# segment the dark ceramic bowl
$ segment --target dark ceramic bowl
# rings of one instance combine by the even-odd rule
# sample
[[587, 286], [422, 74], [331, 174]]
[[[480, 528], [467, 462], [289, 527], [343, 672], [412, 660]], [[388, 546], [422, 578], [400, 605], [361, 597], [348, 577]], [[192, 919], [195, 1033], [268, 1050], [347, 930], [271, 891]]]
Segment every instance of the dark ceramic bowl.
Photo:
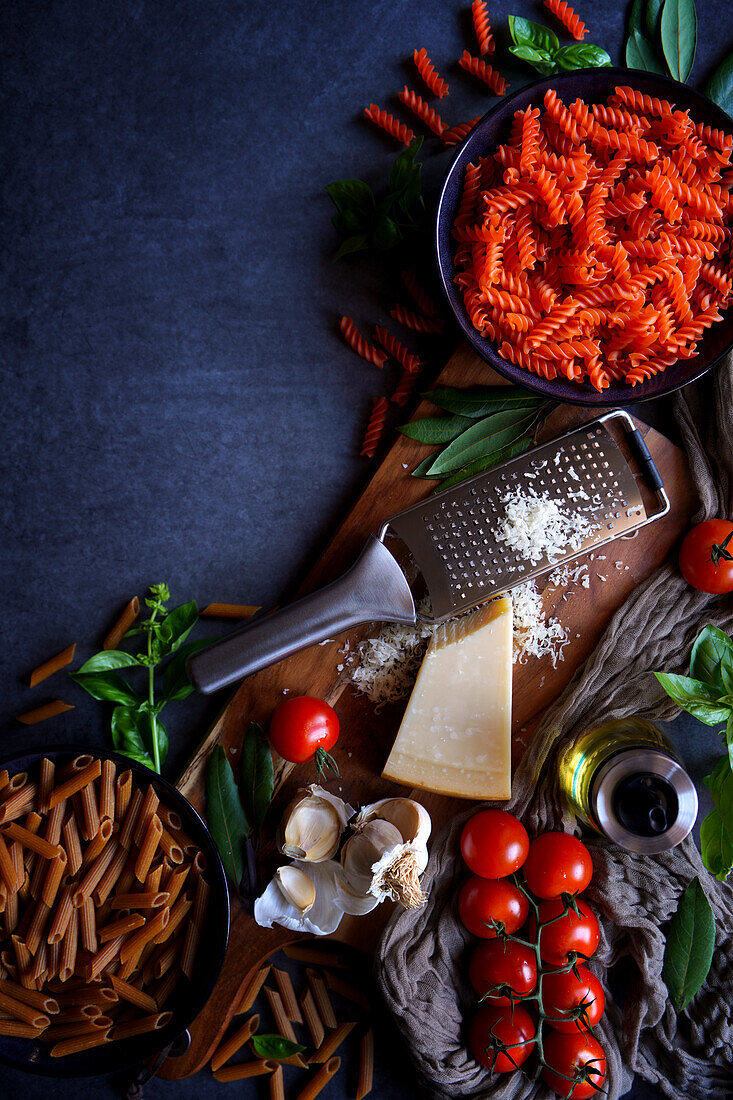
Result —
[[436, 230], [437, 257], [442, 284], [453, 312], [466, 338], [491, 367], [515, 383], [560, 401], [584, 405], [629, 405], [671, 392], [695, 380], [712, 368], [733, 345], [731, 310], [725, 311], [724, 320], [710, 327], [698, 344], [698, 353], [693, 358], [678, 361], [663, 372], [636, 386], [615, 382], [600, 394], [589, 382], [575, 383], [559, 378], [549, 381], [504, 360], [491, 341], [480, 336], [471, 323], [459, 289], [454, 283], [454, 245], [451, 230], [460, 201], [466, 165], [489, 152], [508, 138], [514, 112], [532, 106], [541, 106], [547, 89], [555, 88], [565, 104], [579, 97], [590, 103], [604, 102], [617, 85], [628, 85], [643, 93], [673, 101], [680, 109], [689, 110], [693, 120], [732, 132], [733, 120], [713, 103], [687, 86], [670, 79], [634, 70], [607, 68], [566, 73], [535, 81], [502, 101], [478, 122], [459, 149], [448, 173], [439, 201]]
[[146, 788], [152, 782], [162, 802], [180, 815], [184, 829], [205, 854], [210, 892], [206, 921], [206, 931], [199, 943], [194, 974], [191, 981], [182, 976], [176, 988], [173, 1001], [162, 1008], [174, 1012], [171, 1022], [159, 1031], [113, 1043], [63, 1058], [51, 1058], [48, 1045], [29, 1039], [0, 1037], [0, 1061], [15, 1068], [38, 1074], [63, 1078], [92, 1076], [116, 1072], [139, 1064], [155, 1055], [184, 1033], [208, 1000], [223, 964], [229, 933], [229, 904], [226, 878], [218, 851], [204, 822], [188, 801], [170, 784], [143, 766], [115, 753], [99, 752], [86, 746], [70, 746], [63, 749], [32, 749], [26, 753], [0, 759], [0, 769], [5, 768], [11, 773], [36, 770], [44, 755], [60, 766], [82, 753], [90, 753], [96, 758], [114, 760], [120, 770], [131, 769], [136, 785]]

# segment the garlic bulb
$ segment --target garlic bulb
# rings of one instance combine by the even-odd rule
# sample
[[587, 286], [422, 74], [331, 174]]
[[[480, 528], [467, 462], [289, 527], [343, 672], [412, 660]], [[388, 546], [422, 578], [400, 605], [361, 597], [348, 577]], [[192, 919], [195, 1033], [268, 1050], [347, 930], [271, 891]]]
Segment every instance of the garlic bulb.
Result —
[[[344, 911], [337, 902], [337, 881], [343, 874], [342, 868], [333, 860], [316, 863], [293, 863], [280, 868], [263, 893], [254, 903], [254, 916], [257, 923], [264, 927], [271, 927], [276, 924], [291, 930], [316, 935], [328, 935], [336, 930], [342, 918]], [[306, 878], [313, 888], [313, 900], [309, 907], [304, 909], [292, 901], [302, 902], [306, 895]], [[292, 872], [303, 878], [296, 879]]]
[[412, 799], [399, 797], [384, 799], [362, 808], [353, 823], [354, 828], [358, 830], [363, 824], [375, 818], [383, 819], [393, 824], [400, 832], [403, 842], [412, 846], [414, 850], [420, 873], [424, 871], [428, 861], [427, 842], [430, 836], [432, 824], [430, 815], [423, 805]]
[[431, 828], [430, 816], [420, 804], [410, 799], [397, 798], [383, 800], [363, 808], [354, 822], [354, 833], [342, 848], [341, 861], [346, 877], [355, 893], [370, 894], [379, 901], [389, 898], [400, 902], [408, 908], [416, 908], [424, 903], [425, 897], [419, 882], [419, 876], [427, 865], [427, 841]]
[[290, 858], [311, 863], [317, 863], [331, 859], [338, 849], [342, 832], [355, 811], [350, 805], [314, 783], [309, 788], [299, 791], [284, 813], [277, 839], [279, 850]]

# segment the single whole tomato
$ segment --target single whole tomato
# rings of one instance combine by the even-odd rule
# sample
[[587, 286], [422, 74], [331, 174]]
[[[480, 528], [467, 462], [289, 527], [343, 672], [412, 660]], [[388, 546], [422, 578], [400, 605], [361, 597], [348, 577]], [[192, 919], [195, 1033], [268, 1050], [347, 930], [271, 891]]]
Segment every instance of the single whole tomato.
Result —
[[592, 880], [593, 867], [590, 852], [580, 840], [571, 835], [558, 832], [546, 832], [538, 836], [531, 842], [528, 856], [523, 868], [525, 880], [530, 890], [541, 899], [559, 898], [564, 892], [575, 894], [582, 892]]
[[527, 918], [529, 906], [528, 898], [513, 884], [504, 880], [490, 880], [474, 875], [461, 888], [458, 901], [460, 918], [465, 927], [474, 935], [484, 939], [494, 939], [497, 934], [491, 922], [502, 923], [507, 934], [512, 934], [519, 930]]
[[[542, 989], [544, 1009], [548, 1017], [547, 1021], [555, 1031], [571, 1034], [593, 1027], [601, 1020], [605, 1007], [605, 995], [599, 980], [584, 965], [578, 965], [574, 971], [544, 971]], [[582, 1007], [582, 1015], [576, 1015]]]
[[513, 999], [507, 994], [512, 993], [515, 998], [528, 995], [534, 991], [537, 981], [536, 957], [534, 951], [521, 944], [495, 939], [480, 943], [472, 955], [469, 965], [469, 980], [479, 997], [487, 997], [494, 1004], [509, 1005]]
[[[576, 899], [580, 917], [572, 909], [564, 914], [564, 903], [559, 899], [540, 901], [538, 909], [540, 923], [554, 921], [540, 930], [540, 954], [543, 961], [555, 966], [563, 966], [568, 960], [568, 953], [574, 952], [583, 957], [590, 957], [595, 951], [598, 945], [600, 935], [598, 922], [592, 911], [584, 901]], [[536, 935], [536, 922], [532, 914], [529, 925], [531, 939]]]
[[289, 762], [300, 763], [315, 759], [319, 774], [325, 777], [325, 769], [329, 768], [339, 775], [338, 767], [329, 751], [336, 743], [339, 733], [339, 719], [332, 707], [324, 701], [309, 695], [284, 699], [275, 710], [270, 723], [270, 740], [277, 753]]
[[680, 550], [679, 561], [680, 569], [685, 580], [696, 589], [707, 593], [720, 594], [733, 592], [733, 522], [720, 519], [709, 519], [692, 528], [685, 537]]
[[[475, 1060], [493, 1072], [500, 1073], [510, 1072], [523, 1064], [532, 1052], [534, 1046], [535, 1024], [527, 1011], [519, 1005], [503, 1009], [487, 1003], [480, 1007], [471, 1021], [468, 1031], [468, 1045]], [[502, 1052], [497, 1049], [498, 1043], [504, 1043], [508, 1049]]]
[[524, 864], [529, 848], [529, 838], [525, 828], [517, 818], [507, 812], [495, 809], [484, 809], [475, 814], [466, 822], [461, 835], [461, 849], [464, 860], [472, 872], [484, 878], [491, 879], [503, 878], [518, 870]]
[[606, 1074], [606, 1058], [602, 1047], [592, 1035], [577, 1031], [571, 1035], [548, 1029], [544, 1037], [543, 1045], [544, 1057], [547, 1064], [542, 1071], [542, 1079], [561, 1097], [573, 1096], [573, 1100], [587, 1100], [595, 1095], [604, 1083]]

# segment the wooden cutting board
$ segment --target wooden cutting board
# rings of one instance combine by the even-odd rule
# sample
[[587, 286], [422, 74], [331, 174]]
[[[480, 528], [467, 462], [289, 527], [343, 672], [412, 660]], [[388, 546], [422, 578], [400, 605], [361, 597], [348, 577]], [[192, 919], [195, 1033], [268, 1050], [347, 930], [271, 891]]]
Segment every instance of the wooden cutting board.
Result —
[[[407, 790], [380, 778], [404, 709], [404, 703], [375, 712], [367, 697], [346, 688], [340, 668], [345, 640], [352, 645], [375, 628], [356, 629], [325, 644], [314, 646], [245, 680], [227, 703], [218, 721], [205, 737], [179, 781], [178, 788], [200, 810], [204, 810], [204, 775], [207, 758], [215, 744], [224, 745], [235, 767], [245, 725], [252, 720], [266, 725], [284, 690], [293, 695], [308, 694], [327, 699], [339, 713], [341, 733], [336, 752], [342, 775], [328, 785], [355, 806]], [[635, 539], [615, 542], [599, 551], [606, 559], [589, 561], [590, 588], [547, 589], [545, 604], [548, 614], [557, 614], [571, 637], [562, 661], [554, 669], [549, 658], [514, 665], [513, 762], [516, 767], [544, 710], [556, 699], [594, 647], [619, 605], [662, 563], [686, 526], [697, 502], [684, 454], [659, 432], [638, 423], [670, 494], [671, 509], [667, 516], [640, 531]], [[410, 477], [410, 472], [428, 452], [425, 447], [399, 435], [301, 589], [301, 595], [335, 578], [355, 560], [366, 539], [384, 519], [430, 495], [434, 484]], [[166, 1062], [160, 1075], [173, 1079], [189, 1076], [203, 1066], [225, 1030], [249, 972], [277, 948], [297, 937], [286, 929], [260, 929], [238, 897], [233, 895], [230, 943], [223, 970], [209, 1002], [191, 1028], [192, 1042], [186, 1056]], [[456, 351], [436, 381], [438, 385], [463, 387], [475, 384], [506, 384], [465, 344]], [[333, 938], [367, 949], [375, 943], [392, 909], [384, 903], [368, 917], [345, 918]], [[276, 762], [277, 794], [267, 823], [271, 834], [285, 806], [297, 788], [314, 780], [313, 768]], [[547, 440], [606, 411], [563, 405], [555, 409], [542, 431]], [[466, 802], [416, 791], [432, 815], [435, 832]], [[278, 859], [271, 840], [263, 849], [261, 864], [263, 883], [269, 879]], [[435, 408], [425, 400], [414, 415], [436, 415]]]

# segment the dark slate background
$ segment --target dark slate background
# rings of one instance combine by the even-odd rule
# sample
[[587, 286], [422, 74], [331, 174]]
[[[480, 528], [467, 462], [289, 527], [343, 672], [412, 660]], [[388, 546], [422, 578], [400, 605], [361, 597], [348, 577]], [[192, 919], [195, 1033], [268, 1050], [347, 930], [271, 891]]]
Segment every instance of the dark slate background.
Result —
[[[370, 473], [358, 452], [370, 398], [388, 390], [390, 380], [345, 350], [335, 329], [339, 312], [365, 325], [384, 319], [394, 292], [383, 265], [351, 260], [332, 266], [333, 235], [324, 184], [336, 177], [359, 176], [380, 187], [394, 153], [391, 144], [358, 120], [362, 107], [373, 100], [388, 107], [406, 79], [417, 86], [406, 60], [423, 44], [451, 82], [451, 95], [441, 106], [451, 124], [481, 114], [495, 101], [456, 69], [455, 60], [468, 44], [466, 3], [444, 0], [270, 4], [226, 0], [6, 1], [0, 13], [3, 106], [2, 371], [3, 379], [1, 473], [3, 643], [0, 649], [2, 751], [75, 740], [106, 745], [105, 713], [61, 675], [32, 693], [25, 686], [32, 666], [76, 639], [81, 659], [93, 652], [124, 601], [158, 579], [167, 579], [175, 598], [273, 604], [297, 583]], [[95, 1096], [103, 1100], [125, 1093], [122, 1079], [58, 1083], [4, 1071], [1, 1092], [35, 1098]], [[730, 5], [699, 4], [699, 50], [692, 81], [699, 84], [731, 46]], [[173, 741], [166, 772], [175, 776], [218, 706], [193, 699], [165, 718]], [[621, 62], [624, 10], [619, 0], [584, 0], [581, 11], [595, 40]], [[398, 1047], [382, 1039], [376, 1096], [418, 1097]], [[719, 748], [715, 733], [683, 719], [673, 729], [697, 780]], [[538, 14], [537, 0], [491, 4], [502, 67], [515, 88], [532, 74], [506, 66], [506, 13]], [[14, 722], [14, 715], [58, 694], [78, 709], [30, 732]], [[150, 1097], [219, 1095], [220, 1087], [206, 1074], [176, 1085], [157, 1081], [146, 1089]], [[425, 151], [427, 192], [433, 196], [450, 159], [433, 141]], [[437, 365], [450, 351], [451, 337], [421, 344]], [[639, 410], [673, 433], [668, 406]], [[263, 1090], [243, 1082], [237, 1093], [260, 1097]], [[338, 1082], [324, 1096], [347, 1095]], [[639, 1085], [633, 1097], [659, 1095]]]

